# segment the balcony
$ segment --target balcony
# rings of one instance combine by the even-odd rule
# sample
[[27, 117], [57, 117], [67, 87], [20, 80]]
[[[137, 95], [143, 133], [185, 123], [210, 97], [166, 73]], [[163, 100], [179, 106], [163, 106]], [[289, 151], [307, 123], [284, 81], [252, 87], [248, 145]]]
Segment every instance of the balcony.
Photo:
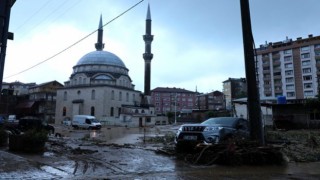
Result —
[[280, 66], [281, 64], [280, 60], [277, 60], [273, 61], [273, 66]]
[[275, 89], [275, 94], [282, 93], [283, 93], [282, 89]]
[[271, 87], [271, 85], [269, 84], [265, 84], [262, 86], [266, 89], [272, 88]]
[[280, 53], [277, 53], [272, 55], [272, 59], [280, 59]]
[[282, 78], [281, 75], [276, 75], [272, 78], [275, 79], [281, 79]]
[[278, 68], [274, 68], [273, 71], [274, 73], [281, 72], [281, 68], [277, 67]]
[[264, 67], [270, 67], [270, 63], [269, 62], [265, 62], [261, 65]]
[[270, 90], [264, 90], [264, 93], [265, 95], [272, 94], [272, 91]]
[[266, 69], [268, 70], [263, 70], [263, 74], [270, 74], [270, 69]]
[[269, 61], [269, 56], [263, 56], [262, 59], [264, 61]]
[[271, 80], [271, 76], [265, 76], [264, 75], [263, 80], [269, 80], [270, 81]]

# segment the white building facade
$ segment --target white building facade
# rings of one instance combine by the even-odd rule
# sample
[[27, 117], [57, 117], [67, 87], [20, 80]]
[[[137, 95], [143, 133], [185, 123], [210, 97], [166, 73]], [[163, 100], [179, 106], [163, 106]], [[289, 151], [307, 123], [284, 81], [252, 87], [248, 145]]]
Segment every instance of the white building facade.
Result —
[[257, 78], [259, 82], [259, 91], [261, 99], [268, 98], [276, 98], [280, 96], [284, 96], [289, 100], [312, 98], [318, 95], [319, 82], [320, 78], [320, 36], [313, 37], [313, 35], [309, 35], [307, 39], [297, 38], [297, 40], [287, 39], [284, 41], [262, 45], [257, 50]]

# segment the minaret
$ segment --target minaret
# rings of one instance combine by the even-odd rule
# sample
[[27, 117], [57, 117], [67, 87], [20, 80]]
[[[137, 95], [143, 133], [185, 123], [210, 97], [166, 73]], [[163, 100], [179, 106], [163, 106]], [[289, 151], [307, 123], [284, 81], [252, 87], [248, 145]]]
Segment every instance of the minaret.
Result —
[[145, 52], [143, 55], [144, 61], [145, 59], [145, 67], [144, 86], [144, 94], [145, 96], [149, 96], [152, 94], [150, 94], [151, 68], [151, 61], [153, 57], [153, 55], [151, 52], [151, 44], [153, 40], [153, 35], [151, 35], [151, 21], [150, 7], [148, 3], [148, 7], [146, 21], [146, 33], [147, 34], [143, 35], [143, 39], [145, 42]]
[[102, 15], [100, 15], [100, 20], [98, 30], [98, 34], [97, 43], [95, 43], [95, 47], [97, 51], [102, 51], [104, 47], [103, 38], [103, 32], [102, 19]]

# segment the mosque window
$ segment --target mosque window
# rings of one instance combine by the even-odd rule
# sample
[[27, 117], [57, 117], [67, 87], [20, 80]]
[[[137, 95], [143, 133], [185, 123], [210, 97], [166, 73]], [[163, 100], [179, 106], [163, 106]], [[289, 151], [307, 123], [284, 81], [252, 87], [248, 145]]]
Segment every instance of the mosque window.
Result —
[[91, 110], [91, 114], [90, 112], [91, 116], [93, 116], [95, 115], [95, 109], [92, 105]]
[[63, 107], [63, 111], [62, 116], [66, 116], [66, 107]]
[[63, 100], [66, 101], [67, 99], [67, 92], [65, 91], [64, 93]]
[[133, 99], [131, 100], [135, 101], [135, 94], [133, 94], [132, 97]]
[[118, 108], [118, 116], [120, 116], [121, 112], [121, 108]]
[[86, 84], [86, 78], [83, 78], [83, 84]]
[[95, 90], [92, 90], [91, 95], [91, 99], [94, 100], [95, 100]]
[[136, 108], [135, 113], [139, 113], [138, 108], [137, 110]]
[[120, 90], [119, 95], [119, 101], [122, 101], [122, 92]]
[[79, 77], [79, 84], [83, 83], [82, 82], [82, 77]]
[[114, 109], [115, 108], [111, 107], [110, 112], [110, 116], [113, 117], [114, 115]]
[[112, 89], [111, 94], [111, 100], [114, 100], [114, 91]]
[[94, 78], [96, 80], [111, 80], [112, 78], [110, 76], [106, 75], [99, 75]]
[[126, 101], [129, 102], [129, 93], [126, 93]]

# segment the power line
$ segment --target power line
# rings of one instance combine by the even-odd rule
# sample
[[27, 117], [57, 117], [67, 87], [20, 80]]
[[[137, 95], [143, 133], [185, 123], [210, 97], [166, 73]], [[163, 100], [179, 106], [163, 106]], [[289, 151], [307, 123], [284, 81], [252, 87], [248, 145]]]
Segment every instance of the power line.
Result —
[[17, 26], [19, 27], [15, 29], [14, 32], [18, 31], [18, 30], [28, 22], [37, 14], [46, 6], [50, 3], [48, 2], [52, 2], [49, 0], [44, 4], [34, 13], [26, 20], [19, 26]]
[[[48, 58], [30, 67], [15, 74], [8, 76], [3, 79], [5, 79], [21, 74], [25, 72], [50, 60], [61, 54], [74, 46], [79, 43], [93, 34], [99, 30], [97, 29], [95, 30], [79, 40], [67, 47], [59, 52]], [[103, 27], [104, 27], [120, 17], [144, 1], [144, 0], [139, 1], [139, 2], [132, 6], [128, 9], [120, 14], [103, 25]]]

